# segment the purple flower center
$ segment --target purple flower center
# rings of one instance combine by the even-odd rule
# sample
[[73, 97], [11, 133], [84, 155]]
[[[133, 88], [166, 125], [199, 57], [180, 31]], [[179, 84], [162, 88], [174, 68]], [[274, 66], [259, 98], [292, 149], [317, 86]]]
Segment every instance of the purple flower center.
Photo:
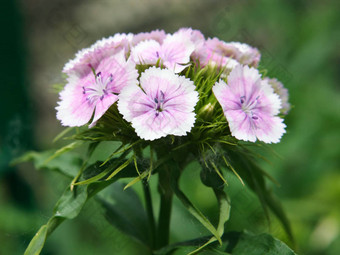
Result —
[[109, 94], [108, 90], [109, 90], [108, 86], [113, 80], [113, 76], [112, 74], [108, 75], [104, 80], [104, 78], [101, 73], [102, 72], [98, 72], [95, 77], [95, 82], [86, 87], [85, 86], [81, 87], [83, 88], [83, 94], [86, 95], [86, 100], [91, 104], [95, 103], [99, 100], [103, 100], [104, 97]]
[[243, 111], [250, 117], [254, 120], [257, 120], [258, 118], [259, 117], [255, 115], [253, 111], [256, 107], [258, 102], [259, 97], [258, 95], [255, 99], [251, 98], [248, 101], [246, 97], [247, 96], [241, 96], [240, 99], [241, 106]]
[[160, 111], [161, 113], [163, 110], [164, 98], [165, 96], [162, 90], [160, 90], [160, 92], [154, 99], [155, 104], [156, 102], [155, 106], [156, 114], [154, 115], [158, 116]]

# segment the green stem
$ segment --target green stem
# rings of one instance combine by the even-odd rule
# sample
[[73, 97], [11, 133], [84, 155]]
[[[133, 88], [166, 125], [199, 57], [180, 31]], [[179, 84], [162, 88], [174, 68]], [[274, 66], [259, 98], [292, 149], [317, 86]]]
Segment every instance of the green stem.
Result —
[[147, 181], [143, 181], [143, 188], [145, 199], [146, 206], [146, 210], [148, 218], [151, 234], [151, 246], [153, 250], [155, 247], [156, 231], [155, 220], [153, 210], [152, 199], [149, 185]]
[[171, 213], [172, 205], [173, 192], [170, 186], [170, 173], [169, 168], [165, 167], [159, 171], [159, 185], [158, 187], [160, 195], [160, 204], [159, 219], [157, 231], [157, 247], [158, 249], [169, 244], [170, 224]]

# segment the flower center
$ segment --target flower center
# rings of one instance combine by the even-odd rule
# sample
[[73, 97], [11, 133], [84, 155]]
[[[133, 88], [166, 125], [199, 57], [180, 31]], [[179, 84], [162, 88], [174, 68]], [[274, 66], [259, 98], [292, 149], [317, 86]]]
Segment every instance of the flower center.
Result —
[[104, 79], [101, 73], [102, 72], [98, 72], [95, 77], [95, 82], [88, 86], [87, 87], [83, 86], [83, 94], [86, 95], [86, 100], [91, 104], [95, 103], [99, 100], [103, 100], [104, 96], [109, 94], [108, 90], [108, 86], [113, 80], [113, 75], [111, 74], [106, 77], [106, 79]]
[[257, 118], [259, 117], [255, 115], [253, 111], [254, 107], [255, 109], [258, 102], [259, 97], [258, 95], [255, 99], [249, 100], [247, 100], [245, 96], [241, 96], [240, 98], [240, 102], [242, 107], [242, 110], [250, 117], [255, 120], [259, 119]]
[[163, 91], [161, 89], [159, 94], [160, 95], [158, 95], [154, 98], [154, 102], [157, 104], [155, 104], [156, 116], [160, 115], [158, 114], [163, 111], [164, 95]]

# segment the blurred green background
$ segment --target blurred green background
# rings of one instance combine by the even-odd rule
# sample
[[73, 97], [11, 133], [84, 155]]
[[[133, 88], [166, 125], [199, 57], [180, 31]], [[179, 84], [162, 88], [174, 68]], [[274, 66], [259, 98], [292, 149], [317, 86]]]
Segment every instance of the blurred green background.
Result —
[[[286, 119], [287, 131], [280, 144], [271, 146], [281, 157], [268, 153], [270, 164], [262, 162], [262, 166], [279, 182], [280, 186], [269, 183], [281, 201], [291, 222], [295, 238], [295, 245], [289, 241], [273, 216], [270, 224], [265, 220], [256, 197], [231, 176], [229, 188], [232, 199], [232, 210], [231, 221], [227, 223], [227, 229], [236, 230], [247, 228], [256, 233], [268, 232], [285, 241], [300, 254], [323, 255], [340, 255], [340, 41], [340, 1], [265, 0], [261, 1], [212, 0], [166, 1], [149, 0], [139, 1], [103, 0], [99, 1], [27, 0], [23, 1], [7, 1], [2, 4], [0, 19], [3, 25], [1, 45], [2, 58], [0, 72], [1, 89], [0, 178], [0, 254], [22, 254], [32, 237], [41, 225], [45, 223], [51, 214], [55, 203], [69, 181], [55, 172], [36, 172], [30, 163], [8, 168], [9, 161], [30, 149], [43, 150], [59, 146], [51, 141], [62, 129], [55, 117], [56, 96], [51, 85], [62, 82], [61, 69], [77, 50], [90, 45], [99, 39], [116, 33], [149, 31], [157, 28], [172, 32], [183, 26], [202, 30], [206, 37], [217, 37], [226, 41], [242, 41], [259, 48], [262, 54], [261, 67], [268, 69], [268, 76], [280, 79], [290, 91], [290, 101], [293, 107]], [[88, 204], [77, 219], [65, 223], [49, 238], [42, 254], [48, 255], [107, 254], [144, 254], [140, 245], [108, 224], [102, 214], [98, 203], [94, 200]], [[217, 209], [211, 193], [199, 183], [199, 173], [193, 164], [185, 173], [182, 180], [183, 189], [213, 221]], [[205, 235], [205, 230], [185, 212], [179, 203], [175, 201], [172, 223], [172, 242]]]

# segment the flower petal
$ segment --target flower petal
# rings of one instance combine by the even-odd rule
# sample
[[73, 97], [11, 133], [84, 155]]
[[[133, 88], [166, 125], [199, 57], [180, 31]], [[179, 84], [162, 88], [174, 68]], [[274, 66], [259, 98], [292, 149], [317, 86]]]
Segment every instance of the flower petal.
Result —
[[278, 143], [285, 132], [285, 127], [287, 126], [283, 123], [283, 119], [279, 118], [280, 117], [270, 116], [265, 114], [257, 113], [258, 120], [257, 118], [256, 123], [256, 127], [254, 130], [257, 138], [262, 141], [266, 143]]
[[191, 36], [185, 32], [179, 32], [172, 35], [167, 35], [162, 45], [161, 58], [163, 60], [163, 64], [168, 68], [172, 70], [176, 73], [178, 73], [185, 69], [190, 60], [191, 55], [195, 49], [195, 45], [191, 40]]
[[287, 115], [291, 107], [289, 101], [288, 102], [289, 95], [288, 91], [283, 85], [281, 82], [274, 78], [270, 79], [265, 77], [264, 82], [268, 82], [269, 85], [274, 89], [274, 93], [276, 93], [279, 97], [281, 100], [281, 106], [280, 111], [281, 113]]
[[112, 105], [118, 100], [118, 96], [113, 94], [108, 94], [102, 99], [97, 101], [95, 109], [95, 113], [92, 121], [90, 127], [94, 126], [95, 124], [104, 114], [110, 107]]
[[220, 103], [222, 108], [224, 112], [230, 110], [236, 110], [241, 109], [240, 97], [238, 95], [234, 94], [230, 87], [222, 80], [220, 80], [220, 81], [216, 83], [212, 89], [215, 96]]
[[159, 43], [157, 41], [153, 40], [147, 40], [139, 43], [134, 47], [131, 50], [131, 56], [135, 63], [140, 64], [156, 64], [158, 59], [160, 58], [161, 47]]
[[138, 72], [135, 67], [135, 63], [129, 58], [126, 62], [124, 51], [121, 51], [116, 54], [110, 57], [103, 59], [98, 66], [96, 70], [96, 73], [100, 72], [110, 74], [112, 74], [112, 80], [110, 88], [109, 86], [109, 91], [113, 93], [120, 93], [121, 89], [125, 86], [132, 84], [137, 84]]
[[154, 107], [153, 103], [147, 95], [143, 92], [139, 86], [135, 84], [136, 85], [131, 85], [124, 87], [124, 88], [119, 95], [118, 108], [119, 111], [127, 121], [131, 122], [137, 117], [150, 111]]
[[240, 140], [255, 142], [256, 140], [256, 136], [254, 131], [254, 127], [252, 123], [252, 121], [248, 115], [241, 110], [231, 110], [225, 112], [225, 115], [228, 121], [230, 130], [233, 136]]
[[102, 59], [106, 58], [113, 55], [122, 50], [126, 51], [128, 47], [130, 38], [132, 34], [127, 35], [123, 34], [116, 34], [115, 36], [99, 40], [94, 44], [90, 47], [81, 50], [77, 53], [75, 58], [66, 63], [63, 69], [63, 72], [69, 75], [74, 74], [80, 76], [86, 75], [92, 71], [91, 68], [96, 69]]
[[84, 82], [85, 83], [91, 82], [89, 76], [84, 80], [79, 80], [78, 77], [73, 75], [68, 78], [68, 83], [60, 94], [60, 100], [56, 108], [57, 112], [57, 117], [61, 122], [63, 126], [81, 126], [89, 122], [92, 116], [95, 105], [90, 104], [84, 95], [82, 86]]
[[145, 32], [139, 33], [135, 35], [134, 36], [132, 40], [132, 45], [134, 46], [138, 44], [140, 42], [148, 40], [154, 40], [158, 42], [160, 44], [162, 44], [166, 36], [166, 33], [163, 31], [165, 30], [154, 30], [150, 32]]

